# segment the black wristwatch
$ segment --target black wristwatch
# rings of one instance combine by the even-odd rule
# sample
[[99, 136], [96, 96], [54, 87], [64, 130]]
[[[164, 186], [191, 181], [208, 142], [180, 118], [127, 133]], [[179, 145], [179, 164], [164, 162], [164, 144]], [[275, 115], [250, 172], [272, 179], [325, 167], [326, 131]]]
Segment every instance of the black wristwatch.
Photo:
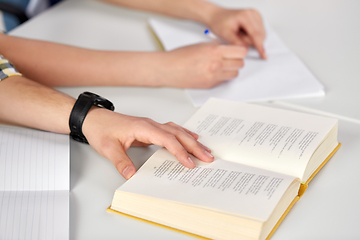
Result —
[[82, 132], [82, 126], [86, 116], [92, 106], [96, 106], [114, 111], [114, 105], [108, 100], [96, 94], [89, 92], [84, 92], [79, 95], [77, 100], [74, 105], [69, 118], [70, 136], [75, 140], [84, 143], [88, 143], [86, 138]]

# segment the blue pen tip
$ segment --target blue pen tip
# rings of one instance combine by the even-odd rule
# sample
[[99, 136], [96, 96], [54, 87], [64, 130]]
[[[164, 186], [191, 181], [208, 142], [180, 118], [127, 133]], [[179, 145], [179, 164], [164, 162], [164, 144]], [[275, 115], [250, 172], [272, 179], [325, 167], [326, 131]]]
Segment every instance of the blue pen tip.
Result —
[[207, 29], [203, 32], [206, 34], [210, 33], [209, 32], [209, 30]]

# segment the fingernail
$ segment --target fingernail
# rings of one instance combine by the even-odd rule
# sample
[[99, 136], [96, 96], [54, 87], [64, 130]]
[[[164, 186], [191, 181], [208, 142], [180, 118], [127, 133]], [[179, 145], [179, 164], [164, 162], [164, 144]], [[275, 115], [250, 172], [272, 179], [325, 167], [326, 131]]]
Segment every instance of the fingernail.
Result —
[[207, 147], [203, 145], [203, 146], [208, 153], [211, 153], [211, 149], [210, 149]]
[[213, 158], [215, 157], [210, 153], [211, 152], [205, 151], [205, 152], [205, 153], [208, 157]]
[[198, 138], [199, 136], [197, 133], [193, 132], [191, 133]]
[[187, 158], [187, 159], [189, 163], [195, 167], [195, 163], [193, 161], [190, 156]]
[[265, 59], [269, 58], [268, 57], [265, 51], [263, 51], [263, 58]]
[[134, 175], [135, 171], [134, 167], [132, 166], [127, 166], [123, 171], [123, 176], [127, 179], [129, 179]]

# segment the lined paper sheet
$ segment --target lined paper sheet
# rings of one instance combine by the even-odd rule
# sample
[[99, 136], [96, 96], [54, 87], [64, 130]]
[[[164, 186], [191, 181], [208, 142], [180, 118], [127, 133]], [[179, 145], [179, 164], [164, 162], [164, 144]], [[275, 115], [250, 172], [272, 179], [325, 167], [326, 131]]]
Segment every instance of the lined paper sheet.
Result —
[[70, 187], [69, 170], [69, 136], [24, 128], [15, 127], [0, 125], [0, 239], [69, 239], [69, 191]]
[[[213, 97], [244, 102], [252, 102], [296, 98], [320, 97], [325, 95], [324, 87], [314, 76], [297, 56], [289, 49], [286, 46], [266, 22], [265, 27], [267, 36], [264, 45], [268, 58], [267, 60], [260, 59], [259, 55], [255, 49], [250, 48], [246, 58], [244, 60], [245, 66], [239, 70], [239, 75], [235, 78], [210, 89], [185, 89], [195, 106], [201, 106], [211, 97]], [[186, 20], [168, 19], [166, 21], [157, 19], [150, 19], [149, 23], [163, 45], [166, 51], [170, 51], [177, 48], [193, 44], [214, 41], [204, 34], [206, 27], [198, 23]]]

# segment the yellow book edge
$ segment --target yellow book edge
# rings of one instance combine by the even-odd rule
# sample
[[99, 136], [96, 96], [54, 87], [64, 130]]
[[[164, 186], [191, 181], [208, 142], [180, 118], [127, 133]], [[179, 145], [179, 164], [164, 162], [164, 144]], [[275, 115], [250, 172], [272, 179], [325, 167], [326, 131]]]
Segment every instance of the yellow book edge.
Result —
[[161, 224], [148, 220], [147, 220], [137, 217], [124, 213], [114, 210], [110, 208], [112, 206], [109, 206], [106, 211], [109, 212], [118, 214], [143, 222], [154, 225], [160, 227], [170, 230], [180, 233], [196, 238], [201, 239], [207, 240], [210, 239], [199, 235], [198, 235], [181, 230], [174, 228]]
[[[106, 211], [109, 212], [118, 214], [127, 217], [143, 222], [150, 224], [170, 230], [187, 235], [198, 239], [208, 240], [210, 239], [199, 235], [198, 235], [181, 230], [174, 228], [161, 224], [148, 220], [147, 220], [137, 217], [127, 214], [114, 210], [110, 208], [112, 206], [109, 206]], [[300, 198], [299, 196], [296, 196], [289, 206], [278, 221], [266, 239], [266, 240], [270, 239], [272, 235], [276, 230], [282, 221], [294, 205]]]
[[328, 156], [322, 163], [313, 173], [305, 183], [301, 183], [300, 189], [299, 190], [299, 194], [298, 194], [300, 198], [302, 197], [305, 192], [307, 188], [309, 183], [315, 176], [324, 166], [338, 150], [341, 146], [341, 144], [340, 142], [337, 146]]
[[[330, 159], [340, 147], [341, 143], [340, 142], [337, 146], [329, 155], [323, 162], [314, 172], [306, 182], [301, 184], [298, 195], [294, 199], [285, 211], [265, 240], [269, 240], [281, 223], [291, 209], [297, 201], [299, 201], [305, 192], [308, 186], [308, 184]], [[109, 212], [118, 214], [147, 223], [153, 224], [153, 225], [171, 230], [177, 232], [196, 238], [201, 239], [210, 239], [205, 237], [184, 231], [174, 228], [161, 224], [148, 220], [147, 220], [127, 214], [111, 209], [111, 206], [109, 206], [106, 211]]]
[[287, 209], [283, 214], [267, 237], [266, 240], [269, 240], [273, 234], [277, 229], [280, 224], [285, 217], [293, 206], [304, 194], [307, 188], [309, 183], [314, 177], [323, 167], [338, 150], [340, 148], [341, 144], [340, 142], [337, 146], [329, 155], [323, 162], [313, 173], [305, 183], [301, 183], [299, 190], [298, 195], [292, 202]]

